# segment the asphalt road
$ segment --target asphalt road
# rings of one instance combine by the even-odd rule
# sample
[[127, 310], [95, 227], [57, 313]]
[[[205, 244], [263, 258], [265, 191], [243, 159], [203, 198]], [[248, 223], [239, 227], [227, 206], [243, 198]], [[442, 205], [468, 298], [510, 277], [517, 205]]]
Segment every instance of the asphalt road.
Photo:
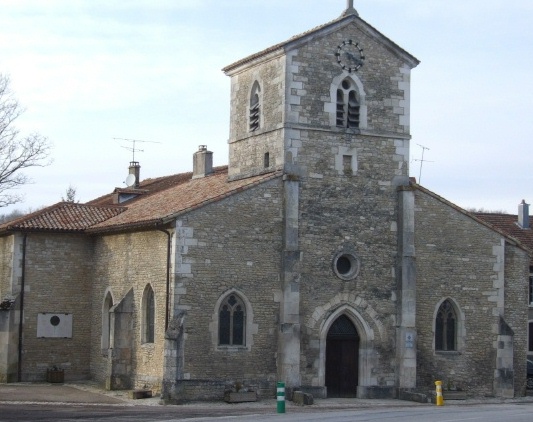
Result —
[[441, 407], [431, 406], [417, 406], [413, 407], [337, 410], [322, 410], [309, 408], [292, 409], [290, 413], [278, 414], [268, 409], [225, 408], [213, 407], [162, 406], [71, 405], [52, 404], [25, 404], [0, 404], [0, 421], [35, 422], [68, 422], [72, 421], [111, 422], [126, 422], [157, 421], [174, 422], [192, 420], [196, 422], [221, 420], [226, 421], [252, 421], [256, 422], [276, 420], [276, 422], [364, 422], [380, 421], [385, 422], [427, 422], [432, 421], [445, 422], [474, 421], [489, 422], [531, 422], [533, 418], [533, 403], [489, 404], [446, 406]]
[[189, 403], [182, 405], [161, 405], [159, 397], [137, 400], [131, 399], [126, 391], [104, 391], [96, 384], [89, 381], [72, 384], [24, 383], [0, 384], [0, 422], [57, 422], [80, 421], [102, 422], [179, 421], [264, 421], [275, 420], [280, 422], [315, 421], [323, 422], [336, 421], [434, 422], [476, 421], [485, 422], [512, 422], [533, 421], [533, 397], [524, 397], [512, 399], [489, 398], [445, 401], [445, 405], [441, 407], [429, 404], [423, 404], [397, 400], [342, 399], [319, 399], [311, 406], [301, 407], [291, 402], [286, 403], [287, 414], [276, 414], [276, 398], [264, 398], [258, 402], [229, 404], [222, 401]]
[[25, 403], [15, 404], [8, 404], [0, 403], [0, 422], [64, 422], [71, 421], [112, 422], [163, 421], [179, 421], [191, 419], [221, 417], [237, 416], [245, 418], [241, 420], [250, 420], [251, 415], [256, 415], [260, 412], [269, 413], [268, 418], [276, 415], [271, 409], [260, 409], [224, 408], [216, 407], [211, 409], [205, 407], [171, 406], [134, 406], [90, 405], [82, 404], [78, 405], [50, 404], [29, 404]]

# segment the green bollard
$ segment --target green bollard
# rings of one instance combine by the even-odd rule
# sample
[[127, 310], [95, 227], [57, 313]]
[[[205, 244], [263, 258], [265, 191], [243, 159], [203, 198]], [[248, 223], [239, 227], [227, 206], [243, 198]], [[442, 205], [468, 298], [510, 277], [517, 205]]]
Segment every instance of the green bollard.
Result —
[[285, 383], [283, 382], [278, 382], [277, 385], [277, 413], [285, 413]]

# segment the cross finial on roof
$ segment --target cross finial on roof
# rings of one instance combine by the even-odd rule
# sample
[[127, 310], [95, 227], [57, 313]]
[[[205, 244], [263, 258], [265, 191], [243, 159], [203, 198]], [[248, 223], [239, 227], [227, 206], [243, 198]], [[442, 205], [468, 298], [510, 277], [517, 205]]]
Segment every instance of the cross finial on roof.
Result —
[[342, 16], [346, 16], [354, 14], [354, 15], [358, 16], [358, 13], [354, 7], [354, 0], [347, 0], [347, 7], [345, 11], [343, 12]]

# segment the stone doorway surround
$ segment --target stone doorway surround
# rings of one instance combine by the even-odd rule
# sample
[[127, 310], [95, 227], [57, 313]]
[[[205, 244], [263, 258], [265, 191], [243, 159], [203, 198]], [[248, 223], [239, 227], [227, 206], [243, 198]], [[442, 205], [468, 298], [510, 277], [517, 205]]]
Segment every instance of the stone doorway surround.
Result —
[[328, 397], [356, 397], [358, 378], [359, 336], [355, 327], [349, 318], [342, 314], [332, 325], [328, 333], [326, 341], [326, 379], [327, 393]]
[[[317, 381], [317, 386], [325, 387], [326, 383], [325, 375], [326, 373], [326, 353], [327, 335], [332, 325], [341, 315], [345, 315], [354, 325], [359, 335], [359, 343], [357, 395], [358, 398], [364, 398], [371, 397], [373, 388], [377, 385], [377, 379], [372, 376], [374, 368], [377, 368], [378, 362], [378, 357], [375, 351], [375, 330], [371, 327], [376, 327], [381, 335], [382, 323], [374, 317], [378, 314], [362, 298], [356, 297], [343, 297], [344, 300], [340, 301], [338, 297], [334, 297], [326, 306], [321, 307], [315, 311], [314, 316], [319, 316], [318, 320], [313, 319], [308, 322], [308, 326], [319, 324], [320, 345], [319, 348], [319, 365]], [[355, 296], [352, 294], [338, 294], [342, 296]], [[360, 312], [355, 306], [361, 307], [364, 311]], [[363, 316], [363, 312], [367, 318]]]

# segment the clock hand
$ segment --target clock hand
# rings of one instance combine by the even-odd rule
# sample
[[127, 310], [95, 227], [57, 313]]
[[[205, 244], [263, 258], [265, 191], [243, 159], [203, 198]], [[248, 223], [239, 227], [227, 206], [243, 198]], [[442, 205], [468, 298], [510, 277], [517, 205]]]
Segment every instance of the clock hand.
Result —
[[347, 52], [346, 53], [346, 57], [353, 62], [358, 65], [360, 65], [362, 64], [362, 60], [354, 55], [354, 54]]

